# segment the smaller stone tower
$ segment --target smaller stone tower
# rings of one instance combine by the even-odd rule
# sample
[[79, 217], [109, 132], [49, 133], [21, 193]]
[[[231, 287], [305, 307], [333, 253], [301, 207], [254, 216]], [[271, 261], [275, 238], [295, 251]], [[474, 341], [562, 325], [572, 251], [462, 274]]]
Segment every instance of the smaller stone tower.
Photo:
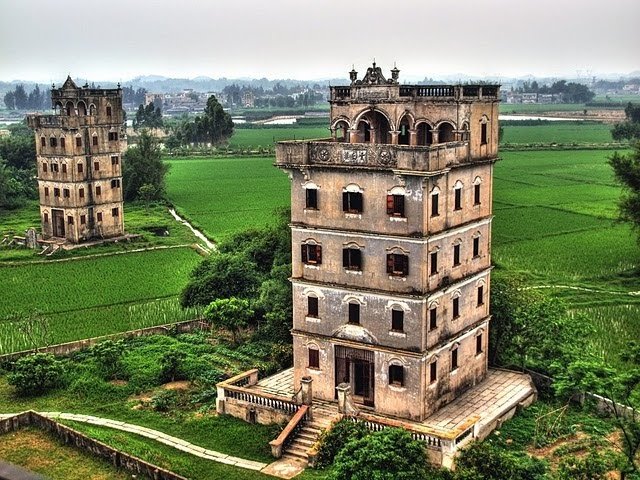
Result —
[[122, 154], [126, 148], [121, 88], [111, 89], [100, 89], [90, 88], [86, 85], [79, 88], [69, 76], [62, 87], [51, 91], [53, 115], [32, 115], [28, 117], [29, 126], [35, 130], [38, 184], [43, 238], [62, 238], [74, 244], [94, 238], [105, 238], [124, 235], [122, 175]]

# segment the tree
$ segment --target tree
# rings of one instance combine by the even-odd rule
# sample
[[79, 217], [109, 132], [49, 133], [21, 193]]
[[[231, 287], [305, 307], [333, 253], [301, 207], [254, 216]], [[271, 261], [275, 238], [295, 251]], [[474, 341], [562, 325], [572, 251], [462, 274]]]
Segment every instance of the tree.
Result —
[[612, 135], [615, 140], [622, 140], [626, 139], [631, 140], [640, 140], [640, 104], [633, 105], [630, 101], [625, 109], [626, 122], [617, 123], [612, 130]]
[[186, 352], [173, 348], [165, 352], [160, 359], [161, 371], [160, 375], [163, 382], [173, 382], [182, 375], [183, 364], [187, 356]]
[[144, 106], [140, 104], [133, 122], [134, 131], [142, 128], [157, 128], [162, 127], [163, 123], [161, 109], [152, 102]]
[[240, 329], [247, 327], [255, 312], [250, 307], [248, 300], [231, 297], [232, 298], [219, 299], [214, 301], [208, 305], [204, 312], [204, 318], [214, 326], [228, 330], [232, 333], [233, 344], [237, 344], [237, 335]]
[[624, 191], [618, 205], [621, 220], [631, 222], [639, 234], [638, 240], [640, 241], [640, 140], [633, 145], [632, 150], [629, 154], [620, 154], [618, 151], [608, 158], [608, 163], [613, 169], [615, 178], [623, 187]]
[[149, 183], [145, 183], [139, 188], [138, 193], [138, 198], [142, 200], [145, 204], [145, 208], [147, 211], [150, 205], [156, 197], [157, 193], [155, 186]]
[[9, 384], [15, 387], [18, 394], [24, 396], [31, 396], [40, 395], [48, 391], [56, 388], [62, 385], [65, 372], [65, 369], [61, 361], [57, 360], [52, 354], [44, 353], [36, 353], [18, 359], [14, 364], [12, 372], [6, 377]]
[[95, 360], [97, 365], [105, 379], [117, 379], [122, 376], [123, 376], [124, 370], [123, 358], [125, 350], [125, 344], [120, 340], [118, 341], [106, 340], [91, 347], [90, 351]]
[[123, 183], [125, 200], [134, 200], [140, 198], [140, 188], [146, 184], [152, 185], [155, 189], [155, 194], [152, 200], [163, 200], [166, 191], [165, 182], [165, 177], [170, 165], [163, 163], [161, 156], [161, 152], [157, 140], [152, 136], [146, 130], [142, 130], [138, 140], [138, 144], [130, 148], [125, 155], [123, 165]]
[[557, 394], [569, 398], [588, 392], [594, 393], [603, 397], [608, 401], [608, 408], [616, 425], [622, 433], [621, 440], [625, 462], [621, 469], [621, 476], [622, 480], [631, 475], [640, 476], [640, 415], [640, 345], [631, 341], [621, 356], [622, 365], [618, 370], [606, 365], [600, 358], [581, 358], [571, 363], [556, 376], [554, 386]]

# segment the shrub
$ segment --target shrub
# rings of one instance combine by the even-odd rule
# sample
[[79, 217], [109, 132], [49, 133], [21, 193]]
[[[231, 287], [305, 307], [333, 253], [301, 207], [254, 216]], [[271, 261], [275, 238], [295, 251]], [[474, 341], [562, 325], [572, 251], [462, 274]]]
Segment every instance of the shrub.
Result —
[[558, 480], [604, 480], [611, 477], [607, 474], [615, 468], [615, 464], [614, 459], [601, 454], [595, 450], [591, 450], [589, 454], [584, 457], [568, 456], [562, 459], [558, 468]]
[[499, 449], [487, 442], [473, 442], [470, 446], [462, 450], [456, 462], [456, 476], [463, 475], [459, 478], [480, 478], [486, 480], [541, 480], [545, 478], [546, 464], [540, 460], [530, 457], [525, 452], [512, 452]]
[[125, 348], [124, 342], [121, 340], [118, 341], [106, 340], [91, 347], [90, 351], [97, 365], [105, 379], [118, 379], [118, 377], [122, 377], [124, 372], [124, 366], [122, 361]]
[[185, 379], [184, 374], [183, 363], [187, 356], [186, 352], [173, 348], [163, 354], [163, 355], [160, 359], [161, 370], [160, 377], [163, 382], [172, 382], [178, 379]]
[[318, 453], [316, 465], [319, 467], [324, 467], [333, 463], [335, 457], [344, 447], [349, 441], [359, 439], [364, 437], [370, 433], [364, 424], [360, 423], [355, 423], [348, 420], [343, 420], [334, 424], [332, 429], [324, 431], [319, 438], [320, 446]]
[[32, 396], [39, 395], [56, 388], [62, 385], [65, 372], [65, 369], [61, 361], [57, 360], [52, 354], [40, 353], [36, 353], [18, 359], [14, 365], [13, 371], [9, 374], [7, 379], [9, 384], [15, 387], [18, 394], [24, 396]]
[[151, 401], [151, 405], [154, 410], [162, 412], [166, 412], [174, 408], [178, 405], [178, 392], [174, 390], [162, 390], [153, 397]]

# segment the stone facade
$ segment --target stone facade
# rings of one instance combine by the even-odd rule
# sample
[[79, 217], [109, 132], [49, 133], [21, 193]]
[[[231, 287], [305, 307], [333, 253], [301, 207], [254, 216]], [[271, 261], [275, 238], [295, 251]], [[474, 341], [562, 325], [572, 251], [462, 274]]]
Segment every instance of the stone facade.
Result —
[[126, 148], [126, 140], [123, 128], [122, 89], [96, 89], [85, 86], [79, 89], [69, 76], [63, 86], [52, 90], [52, 105], [55, 111], [55, 115], [32, 115], [28, 117], [29, 124], [35, 131], [38, 184], [43, 238], [61, 238], [73, 243], [96, 238], [106, 238], [124, 235], [124, 222], [122, 176], [122, 155]]
[[497, 160], [499, 87], [495, 85], [416, 86], [400, 85], [396, 67], [388, 80], [374, 63], [361, 81], [352, 70], [350, 87], [331, 87], [331, 139], [277, 144], [277, 165], [288, 173], [292, 182], [291, 201], [292, 208], [294, 384], [297, 389], [303, 376], [312, 377], [315, 398], [334, 401], [338, 384], [349, 383], [355, 402], [377, 413], [421, 421], [486, 378], [488, 345], [493, 163]]

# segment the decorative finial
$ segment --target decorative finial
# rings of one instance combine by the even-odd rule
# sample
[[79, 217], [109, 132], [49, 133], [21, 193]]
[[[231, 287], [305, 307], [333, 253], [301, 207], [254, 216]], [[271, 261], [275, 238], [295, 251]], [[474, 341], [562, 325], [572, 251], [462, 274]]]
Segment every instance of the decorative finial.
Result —
[[376, 65], [376, 61], [374, 56], [373, 61], [373, 67], [375, 70]]

